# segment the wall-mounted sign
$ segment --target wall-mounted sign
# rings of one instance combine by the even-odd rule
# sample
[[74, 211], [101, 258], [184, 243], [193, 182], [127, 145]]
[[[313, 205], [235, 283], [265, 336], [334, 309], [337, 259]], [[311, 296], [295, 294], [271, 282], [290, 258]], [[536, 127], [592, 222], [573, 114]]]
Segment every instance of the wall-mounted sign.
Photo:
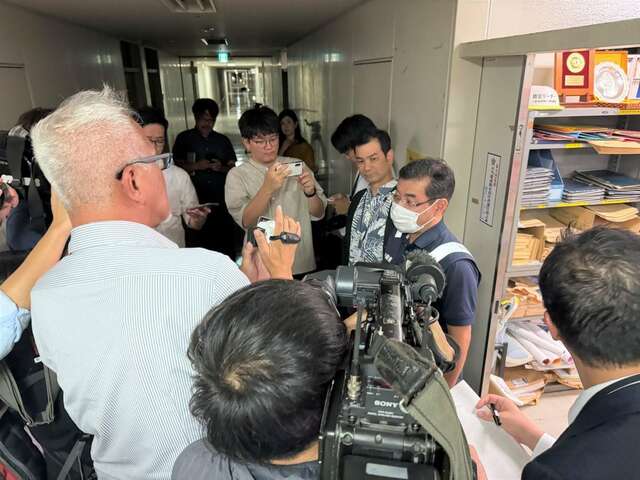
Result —
[[488, 153], [486, 167], [484, 184], [482, 197], [482, 201], [480, 207], [480, 221], [491, 227], [493, 226], [494, 217], [495, 203], [499, 178], [501, 156], [492, 153]]

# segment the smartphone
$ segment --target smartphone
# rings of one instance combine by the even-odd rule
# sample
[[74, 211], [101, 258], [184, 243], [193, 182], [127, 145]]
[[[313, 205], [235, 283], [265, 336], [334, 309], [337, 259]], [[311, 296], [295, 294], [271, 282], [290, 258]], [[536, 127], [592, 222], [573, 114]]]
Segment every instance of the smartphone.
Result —
[[256, 226], [254, 228], [250, 228], [247, 233], [247, 241], [251, 242], [257, 248], [257, 244], [254, 233], [254, 230], [258, 229], [262, 231], [267, 239], [268, 242], [270, 242], [269, 238], [273, 235], [275, 228], [275, 221], [267, 217], [261, 216], [258, 221]]
[[299, 176], [302, 174], [303, 168], [302, 166], [303, 164], [302, 160], [297, 162], [291, 162], [286, 164], [289, 169], [290, 169], [290, 174], [289, 172], [288, 176]]
[[197, 205], [188, 209], [189, 210], [190, 210], [207, 207], [217, 207], [221, 204], [214, 202], [207, 202], [209, 203], [205, 203]]

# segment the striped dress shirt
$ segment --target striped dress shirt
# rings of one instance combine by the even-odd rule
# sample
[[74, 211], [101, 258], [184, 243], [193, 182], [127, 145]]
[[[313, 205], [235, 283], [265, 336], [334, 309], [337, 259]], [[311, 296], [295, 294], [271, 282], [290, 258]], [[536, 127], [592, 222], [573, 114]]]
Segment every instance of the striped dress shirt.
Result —
[[37, 283], [32, 292], [32, 327], [42, 362], [57, 373], [69, 414], [81, 430], [94, 436], [92, 455], [99, 480], [122, 479], [170, 479], [173, 462], [186, 446], [203, 436], [202, 428], [189, 412], [193, 370], [187, 357], [187, 350], [192, 331], [210, 309], [236, 290], [248, 284], [248, 280], [227, 256], [202, 249], [181, 249], [156, 231], [142, 224], [120, 221], [110, 221], [82, 225], [72, 230], [69, 255], [62, 260]]

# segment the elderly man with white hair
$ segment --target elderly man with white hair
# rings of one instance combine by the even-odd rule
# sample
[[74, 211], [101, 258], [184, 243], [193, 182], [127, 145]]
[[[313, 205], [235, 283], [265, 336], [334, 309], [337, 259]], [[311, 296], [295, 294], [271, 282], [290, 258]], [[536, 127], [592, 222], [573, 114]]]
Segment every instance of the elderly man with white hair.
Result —
[[[188, 444], [204, 436], [199, 425], [189, 412], [193, 371], [186, 354], [192, 331], [209, 310], [234, 291], [248, 284], [250, 279], [266, 278], [265, 267], [273, 277], [290, 278], [295, 246], [276, 241], [270, 243], [258, 232], [256, 236], [260, 247], [259, 256], [252, 246], [245, 246], [243, 272], [225, 255], [201, 249], [181, 249], [153, 229], [170, 214], [162, 171], [171, 163], [170, 154], [157, 155], [126, 104], [106, 86], [102, 91], [83, 91], [64, 101], [56, 111], [32, 129], [34, 152], [48, 180], [68, 211], [73, 228], [68, 249], [70, 253], [37, 283], [32, 293], [32, 326], [42, 362], [57, 373], [67, 410], [80, 429], [94, 436], [92, 456], [99, 479], [169, 479], [175, 458]], [[279, 212], [277, 229], [299, 234], [299, 225]]]

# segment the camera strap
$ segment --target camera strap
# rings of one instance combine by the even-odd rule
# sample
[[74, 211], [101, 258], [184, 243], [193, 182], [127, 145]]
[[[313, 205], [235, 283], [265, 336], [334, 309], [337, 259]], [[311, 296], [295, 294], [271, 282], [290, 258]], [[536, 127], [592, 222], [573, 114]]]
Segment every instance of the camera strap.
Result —
[[412, 347], [406, 344], [385, 338], [381, 336], [375, 336], [372, 346], [375, 350], [375, 365], [381, 375], [403, 399], [401, 403], [406, 410], [445, 451], [449, 459], [450, 467], [449, 480], [470, 480], [474, 479], [473, 466], [465, 434], [459, 421], [455, 406], [446, 381], [435, 363], [432, 352], [428, 352], [429, 358], [421, 355]]

